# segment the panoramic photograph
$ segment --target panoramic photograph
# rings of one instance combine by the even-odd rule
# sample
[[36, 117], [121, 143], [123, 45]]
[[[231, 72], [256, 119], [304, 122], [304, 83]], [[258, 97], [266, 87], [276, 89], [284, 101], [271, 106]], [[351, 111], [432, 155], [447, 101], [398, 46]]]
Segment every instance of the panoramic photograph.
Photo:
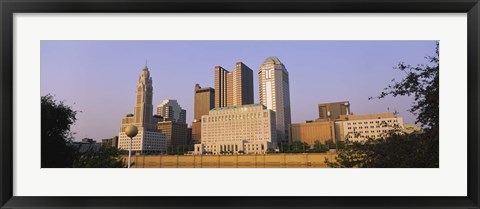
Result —
[[159, 41], [153, 40], [121, 41], [43, 40], [41, 47], [41, 168], [313, 168], [439, 168], [439, 41], [421, 41], [323, 41], [319, 40], [251, 41], [242, 40], [216, 41]]

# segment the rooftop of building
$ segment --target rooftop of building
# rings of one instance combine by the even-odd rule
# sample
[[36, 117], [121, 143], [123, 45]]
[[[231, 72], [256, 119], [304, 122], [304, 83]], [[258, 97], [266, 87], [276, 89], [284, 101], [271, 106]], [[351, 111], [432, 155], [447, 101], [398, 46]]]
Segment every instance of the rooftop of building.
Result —
[[339, 120], [369, 120], [376, 119], [393, 118], [397, 118], [396, 114], [393, 112], [386, 112], [384, 113], [365, 114], [360, 114], [340, 115]]
[[213, 88], [211, 87], [203, 87], [203, 88], [198, 84], [196, 84], [195, 87], [196, 91], [207, 90], [213, 90]]
[[[288, 73], [288, 72], [284, 65], [278, 58], [279, 57], [273, 56], [269, 56], [271, 57], [267, 57], [263, 63], [262, 64], [262, 65], [267, 64], [272, 64], [276, 66], [281, 66], [281, 68], [275, 67], [275, 69], [280, 69], [286, 73]], [[262, 70], [262, 67], [259, 69]]]
[[158, 107], [160, 107], [168, 104], [169, 105], [175, 105], [181, 108], [181, 107], [178, 102], [177, 100], [173, 99], [164, 99], [161, 104], [158, 105]]
[[263, 63], [270, 63], [282, 65], [284, 64], [277, 58], [279, 57], [273, 56], [269, 56], [271, 57], [267, 57]]
[[350, 104], [349, 101], [338, 101], [340, 102], [335, 102], [321, 103], [317, 105], [321, 106], [324, 105], [339, 104], [345, 105], [345, 104], [349, 105]]

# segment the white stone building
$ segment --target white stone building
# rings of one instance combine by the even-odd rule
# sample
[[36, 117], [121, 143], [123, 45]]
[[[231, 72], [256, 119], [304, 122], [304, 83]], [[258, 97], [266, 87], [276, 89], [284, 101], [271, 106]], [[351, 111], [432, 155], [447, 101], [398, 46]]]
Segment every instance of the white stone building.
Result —
[[394, 113], [390, 112], [386, 113], [375, 114], [353, 115], [341, 115], [339, 120], [335, 121], [335, 129], [336, 133], [337, 141], [343, 141], [347, 140], [354, 141], [361, 141], [366, 140], [370, 138], [373, 139], [382, 138], [386, 136], [391, 133], [402, 133], [404, 129], [403, 124], [403, 118], [399, 117], [396, 117]]
[[215, 108], [209, 111], [209, 115], [202, 116], [202, 131], [201, 136], [202, 140], [202, 144], [196, 144], [194, 148], [194, 154], [237, 154], [241, 153], [250, 154], [265, 154], [270, 149], [276, 148], [276, 140], [275, 115], [273, 111], [266, 109], [263, 105], [257, 104], [251, 105], [231, 106], [219, 108]]
[[[167, 147], [165, 136], [161, 132], [155, 131], [146, 131], [142, 128], [140, 128], [137, 135], [132, 140], [132, 151], [148, 152], [152, 152], [165, 151]], [[119, 132], [119, 142], [118, 146], [120, 149], [129, 150], [130, 144], [130, 138], [124, 134], [126, 132]]]

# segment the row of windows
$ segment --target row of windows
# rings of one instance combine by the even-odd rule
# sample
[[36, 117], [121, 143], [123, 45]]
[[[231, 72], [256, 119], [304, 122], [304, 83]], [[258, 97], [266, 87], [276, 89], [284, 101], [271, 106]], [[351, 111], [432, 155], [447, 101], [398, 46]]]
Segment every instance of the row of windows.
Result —
[[372, 121], [356, 122], [348, 122], [347, 125], [353, 125], [351, 124], [355, 125], [360, 124], [358, 125], [365, 124], [372, 124], [376, 123], [377, 124], [386, 122], [391, 123], [392, 121], [396, 123], [397, 121], [397, 119], [393, 119], [393, 120], [376, 121]]
[[263, 107], [259, 105], [259, 106], [242, 107], [238, 108], [233, 108], [223, 109], [212, 111], [209, 112], [209, 116], [226, 115], [231, 115], [235, 113], [237, 114], [251, 112], [257, 112], [264, 111]]
[[249, 126], [255, 127], [262, 126], [262, 125], [266, 127], [270, 126], [270, 125], [272, 121], [268, 120], [263, 120], [265, 121], [247, 122], [241, 122], [243, 121], [237, 122], [233, 121], [233, 122], [228, 121], [224, 122], [220, 122], [204, 123], [202, 125], [203, 128], [205, 129], [209, 127], [221, 127], [228, 126], [226, 127], [233, 126], [237, 126], [235, 127], [242, 126], [246, 127], [244, 126], [251, 127]]
[[[236, 151], [236, 152], [240, 151], [238, 145], [228, 145], [222, 144], [224, 145], [207, 145], [205, 146], [205, 150], [208, 151], [217, 152], [217, 150], [221, 152], [222, 151]], [[245, 144], [244, 146], [244, 150], [248, 152], [249, 151], [254, 151], [265, 150], [266, 147], [262, 144]], [[197, 151], [200, 151], [200, 147], [197, 147]]]
[[[207, 122], [217, 122], [224, 121], [237, 120], [250, 119], [254, 119], [261, 118], [262, 116], [262, 114], [260, 113], [252, 113], [248, 114], [236, 115], [218, 116], [209, 116], [202, 118], [202, 121]], [[268, 117], [268, 113], [264, 111], [263, 116], [263, 118], [267, 118]]]
[[383, 133], [392, 132], [395, 130], [372, 130], [370, 131], [358, 131], [354, 133]]
[[372, 126], [368, 127], [370, 126], [366, 126], [362, 127], [364, 126], [360, 126], [358, 127], [348, 127], [348, 131], [349, 130], [353, 129], [351, 128], [356, 129], [361, 129], [376, 128], [383, 128], [390, 127], [390, 128], [393, 126]]

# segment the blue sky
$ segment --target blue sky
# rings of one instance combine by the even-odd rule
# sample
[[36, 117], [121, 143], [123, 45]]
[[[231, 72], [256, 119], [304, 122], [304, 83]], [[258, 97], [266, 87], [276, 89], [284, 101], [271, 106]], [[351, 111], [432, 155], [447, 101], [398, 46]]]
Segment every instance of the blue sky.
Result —
[[436, 41], [41, 41], [41, 95], [52, 94], [57, 100], [61, 100], [81, 111], [77, 116], [78, 120], [72, 128], [77, 140], [87, 137], [97, 140], [114, 136], [118, 134], [121, 118], [125, 115], [133, 112], [136, 83], [146, 60], [153, 80], [154, 94], [153, 102], [154, 108], [165, 99], [176, 99], [183, 108], [187, 110], [187, 123], [191, 124], [193, 113], [194, 84], [198, 83], [203, 87], [214, 87], [214, 66], [219, 65], [229, 70], [233, 69], [237, 61], [242, 61], [254, 71], [254, 84], [255, 103], [259, 103], [258, 92], [258, 77], [257, 73], [261, 63], [269, 56], [277, 56], [284, 64], [289, 72], [292, 122], [296, 123], [318, 118], [317, 104], [322, 103], [348, 100], [351, 104], [351, 111], [356, 114], [377, 113], [397, 110], [406, 123], [414, 123], [415, 117], [407, 111], [413, 102], [413, 98], [403, 97], [368, 100], [368, 97], [377, 95], [395, 78], [399, 81], [405, 74], [393, 68], [400, 62], [411, 64], [426, 64], [425, 56], [434, 55]]

